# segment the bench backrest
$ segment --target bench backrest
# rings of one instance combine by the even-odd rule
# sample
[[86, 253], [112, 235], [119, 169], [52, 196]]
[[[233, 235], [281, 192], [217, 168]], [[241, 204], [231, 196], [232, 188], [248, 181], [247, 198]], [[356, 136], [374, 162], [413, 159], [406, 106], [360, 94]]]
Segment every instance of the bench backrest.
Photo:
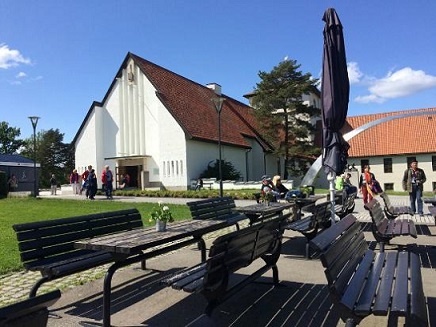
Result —
[[54, 290], [54, 291], [26, 299], [22, 301], [0, 308], [0, 326], [17, 327], [27, 326], [42, 327], [47, 325], [48, 315], [49, 313], [47, 308], [53, 305], [61, 296], [60, 290]]
[[348, 211], [351, 208], [353, 208], [355, 204], [354, 203], [355, 199], [358, 193], [354, 192], [353, 193], [347, 194], [346, 198], [344, 202], [344, 206]]
[[331, 202], [324, 202], [314, 205], [311, 211], [313, 214], [312, 219], [316, 221], [319, 224], [324, 227], [328, 227], [328, 225], [326, 225], [330, 222], [331, 214]]
[[241, 268], [249, 266], [255, 260], [267, 254], [272, 254], [268, 259], [274, 264], [278, 259], [280, 255], [282, 232], [281, 224], [283, 223], [283, 219], [275, 219], [264, 223], [255, 225], [218, 237], [213, 243], [209, 253], [209, 258], [207, 262], [204, 284], [206, 288], [220, 282], [227, 277], [229, 273], [234, 272]]
[[190, 210], [192, 218], [197, 220], [214, 219], [221, 219], [226, 216], [232, 215], [235, 213], [234, 208], [236, 207], [234, 201], [233, 197], [216, 197], [218, 198], [213, 198], [202, 200], [197, 201], [189, 202], [187, 204]]
[[351, 276], [355, 273], [357, 267], [361, 262], [363, 255], [368, 256], [368, 259], [373, 257], [373, 251], [368, 249], [368, 245], [361, 230], [359, 223], [354, 215], [350, 214], [311, 240], [310, 245], [317, 253], [320, 253], [320, 259], [325, 269], [325, 273], [329, 286], [330, 291], [334, 299], [339, 300], [342, 296], [347, 286]]
[[393, 206], [392, 205], [390, 200], [388, 196], [385, 192], [383, 192], [379, 194], [381, 197], [383, 199], [386, 210], [391, 213], [394, 214]]
[[364, 207], [368, 210], [369, 210], [370, 215], [373, 222], [377, 227], [378, 228], [380, 224], [381, 224], [387, 219], [381, 206], [380, 202], [375, 199], [372, 199], [372, 200], [365, 204]]
[[20, 224], [13, 225], [13, 228], [16, 233], [21, 259], [26, 268], [36, 265], [40, 262], [49, 261], [55, 261], [63, 254], [68, 252], [70, 254], [78, 250], [74, 248], [74, 242], [78, 240], [132, 229], [142, 227], [142, 220], [140, 214], [137, 209], [128, 209], [126, 210], [114, 211], [80, 216]]

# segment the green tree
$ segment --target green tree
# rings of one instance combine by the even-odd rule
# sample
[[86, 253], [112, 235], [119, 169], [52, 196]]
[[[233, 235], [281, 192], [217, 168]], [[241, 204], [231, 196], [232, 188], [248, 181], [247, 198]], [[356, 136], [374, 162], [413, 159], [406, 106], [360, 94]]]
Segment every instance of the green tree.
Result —
[[318, 80], [313, 78], [309, 72], [304, 74], [299, 70], [301, 66], [294, 60], [283, 60], [269, 72], [260, 71], [258, 75], [261, 80], [256, 86], [252, 101], [258, 121], [265, 134], [263, 135], [269, 143], [273, 145], [275, 149], [274, 155], [284, 158], [285, 171], [284, 178], [288, 179], [289, 172], [295, 176], [302, 176], [320, 153], [320, 149], [314, 145], [311, 136], [315, 133], [314, 118], [320, 117], [320, 109], [313, 106], [304, 104], [302, 100], [302, 95], [318, 92], [316, 88]]
[[10, 127], [8, 123], [3, 120], [0, 124], [0, 154], [14, 154], [24, 145], [24, 141], [18, 138], [21, 134], [20, 129], [18, 128]]
[[[71, 145], [63, 142], [64, 135], [57, 129], [51, 129], [47, 131], [42, 130], [36, 134], [36, 161], [41, 164], [40, 179], [39, 187], [46, 188], [50, 186], [49, 180], [52, 174], [55, 174], [59, 184], [69, 183], [69, 176], [74, 166], [74, 152]], [[21, 154], [33, 160], [33, 138], [30, 138], [25, 141], [25, 149]]]
[[[241, 173], [235, 169], [232, 163], [224, 160], [221, 160], [221, 167], [223, 180], [239, 180], [241, 177]], [[200, 177], [203, 178], [215, 178], [219, 181], [219, 160], [217, 159], [212, 166], [210, 162], [206, 170], [201, 173]]]

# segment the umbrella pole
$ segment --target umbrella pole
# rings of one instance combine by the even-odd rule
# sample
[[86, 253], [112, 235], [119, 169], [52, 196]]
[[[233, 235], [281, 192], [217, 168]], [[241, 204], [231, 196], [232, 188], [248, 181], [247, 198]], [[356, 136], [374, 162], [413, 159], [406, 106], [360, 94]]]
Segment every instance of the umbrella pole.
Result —
[[329, 172], [327, 176], [327, 180], [329, 181], [329, 190], [330, 194], [331, 210], [331, 218], [332, 224], [335, 224], [335, 183], [336, 173], [334, 172]]

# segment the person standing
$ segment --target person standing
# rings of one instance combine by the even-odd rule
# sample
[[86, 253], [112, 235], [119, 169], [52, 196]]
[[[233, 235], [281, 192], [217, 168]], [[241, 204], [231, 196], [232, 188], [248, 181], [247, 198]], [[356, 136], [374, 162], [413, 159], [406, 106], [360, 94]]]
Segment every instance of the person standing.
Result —
[[402, 182], [403, 190], [409, 192], [410, 204], [412, 211], [419, 214], [423, 214], [423, 200], [422, 202], [423, 185], [426, 181], [426, 176], [424, 170], [418, 167], [418, 162], [415, 158], [410, 164], [410, 167], [404, 173]]
[[95, 195], [97, 191], [97, 177], [94, 169], [91, 169], [89, 172], [86, 182], [87, 190], [86, 195], [87, 193], [87, 198], [91, 199], [89, 200], [93, 200], [95, 199]]
[[12, 174], [9, 180], [8, 181], [9, 188], [9, 192], [13, 192], [17, 190], [18, 186], [18, 181], [15, 174]]
[[371, 190], [371, 188], [372, 184], [375, 179], [375, 175], [374, 174], [370, 172], [370, 167], [369, 165], [365, 165], [363, 171], [364, 172], [360, 175], [359, 184], [360, 192], [362, 193], [363, 199], [364, 205], [373, 199], [373, 194]]
[[51, 195], [56, 195], [57, 189], [57, 181], [55, 175], [56, 174], [52, 174], [50, 179], [51, 191]]
[[74, 195], [78, 195], [80, 192], [79, 175], [77, 172], [77, 169], [74, 169], [70, 175], [70, 183], [72, 186], [73, 193]]
[[81, 195], [84, 189], [86, 190], [85, 193], [87, 199], [89, 196], [89, 189], [87, 184], [88, 182], [88, 178], [89, 174], [92, 169], [92, 165], [89, 165], [87, 170], [84, 171], [81, 176], [82, 181], [82, 185], [79, 194]]
[[111, 170], [110, 169], [109, 165], [105, 165], [105, 168], [102, 173], [101, 180], [104, 186], [105, 191], [107, 199], [111, 199], [113, 198], [112, 194], [113, 190], [113, 175]]

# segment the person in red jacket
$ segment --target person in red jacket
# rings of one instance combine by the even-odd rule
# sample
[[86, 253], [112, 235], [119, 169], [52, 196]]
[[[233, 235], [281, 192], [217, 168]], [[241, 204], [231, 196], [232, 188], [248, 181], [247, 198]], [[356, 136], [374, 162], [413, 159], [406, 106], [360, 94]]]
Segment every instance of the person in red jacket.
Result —
[[79, 175], [77, 172], [77, 169], [74, 169], [70, 175], [70, 183], [72, 187], [73, 193], [73, 194], [78, 195], [80, 192]]
[[79, 195], [80, 193], [80, 196], [85, 188], [86, 191], [86, 198], [90, 197], [89, 196], [89, 190], [87, 186], [87, 181], [89, 174], [92, 169], [92, 165], [89, 165], [87, 170], [84, 171], [81, 176], [82, 182], [82, 184]]

